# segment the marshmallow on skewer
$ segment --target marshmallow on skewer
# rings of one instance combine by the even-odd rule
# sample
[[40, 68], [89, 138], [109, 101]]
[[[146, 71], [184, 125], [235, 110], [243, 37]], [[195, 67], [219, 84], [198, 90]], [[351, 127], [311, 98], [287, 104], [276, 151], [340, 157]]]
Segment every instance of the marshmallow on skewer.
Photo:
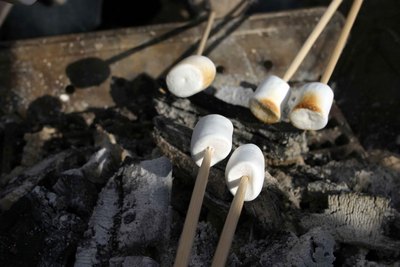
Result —
[[327, 125], [329, 113], [333, 102], [334, 95], [332, 89], [326, 84], [318, 82], [313, 82], [305, 85], [298, 90], [300, 90], [298, 98], [295, 101], [293, 107], [290, 112], [289, 117], [292, 124], [296, 127], [300, 129], [309, 130], [318, 130], [323, 128]]
[[194, 129], [191, 140], [191, 151], [192, 157], [198, 166], [201, 166], [203, 159], [204, 155], [204, 151], [209, 147], [214, 149], [213, 156], [211, 160], [211, 167], [227, 157], [231, 150], [232, 146], [233, 125], [230, 120], [220, 115], [216, 114], [212, 114], [203, 117], [199, 120]]
[[207, 57], [199, 55], [194, 55], [186, 58], [173, 67], [166, 77], [166, 80], [169, 91], [173, 94], [179, 97], [186, 97], [191, 96], [207, 88], [213, 81], [215, 77], [216, 73], [216, 68], [213, 62]]
[[343, 0], [332, 0], [332, 1], [303, 45], [281, 79], [275, 76], [273, 76], [262, 83], [256, 91], [254, 95], [251, 99], [249, 105], [252, 112], [258, 119], [266, 123], [275, 123], [280, 121], [281, 117], [281, 105], [284, 100], [289, 89], [289, 85], [287, 83], [297, 70], [314, 44], [317, 39], [324, 29], [332, 17], [342, 1]]
[[277, 76], [271, 75], [265, 80], [261, 83], [250, 100], [249, 105], [251, 112], [260, 120], [266, 123], [275, 123], [279, 121], [281, 116], [281, 105], [287, 94], [289, 90], [289, 84], [285, 81]]
[[324, 128], [328, 121], [328, 117], [333, 101], [333, 92], [327, 84], [330, 78], [347, 41], [349, 34], [357, 16], [363, 2], [363, 0], [354, 0], [344, 25], [337, 43], [319, 83], [317, 82], [307, 84], [301, 88], [300, 92], [301, 92], [300, 96], [296, 101], [289, 115], [290, 120], [295, 127], [306, 130], [318, 130]]
[[191, 153], [193, 158], [200, 167], [195, 183], [187, 214], [180, 239], [175, 260], [174, 267], [184, 267], [188, 266], [191, 252], [201, 208], [208, 179], [210, 167], [222, 160], [230, 153], [232, 145], [233, 126], [229, 119], [217, 114], [211, 114], [200, 119], [194, 128], [191, 141]]
[[184, 59], [171, 69], [166, 78], [166, 81], [169, 91], [173, 94], [179, 97], [189, 97], [207, 88], [214, 80], [216, 73], [216, 68], [213, 62], [207, 57], [200, 55], [204, 52], [205, 45], [211, 30], [212, 25], [216, 15], [215, 11], [211, 11], [207, 23], [205, 31], [203, 33], [196, 55], [190, 56]]
[[244, 201], [250, 201], [255, 199], [260, 193], [262, 189], [264, 181], [265, 171], [265, 160], [262, 152], [259, 147], [253, 144], [245, 144], [237, 148], [232, 154], [227, 164], [225, 172], [226, 184], [232, 194], [235, 195], [238, 188], [240, 179], [244, 176], [248, 176], [248, 182], [245, 195]]
[[246, 144], [241, 146], [234, 151], [227, 164], [225, 174], [227, 186], [234, 196], [217, 247], [211, 266], [214, 267], [225, 266], [236, 228], [244, 202], [254, 200], [261, 192], [264, 180], [265, 162], [263, 154], [257, 146], [252, 144]]

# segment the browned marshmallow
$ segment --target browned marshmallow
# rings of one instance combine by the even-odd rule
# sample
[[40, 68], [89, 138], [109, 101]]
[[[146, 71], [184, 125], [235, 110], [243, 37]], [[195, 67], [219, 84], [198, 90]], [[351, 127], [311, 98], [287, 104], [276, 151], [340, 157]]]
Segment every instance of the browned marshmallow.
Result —
[[260, 120], [266, 123], [275, 123], [279, 121], [281, 116], [281, 105], [287, 94], [289, 89], [289, 85], [283, 80], [276, 76], [272, 75], [262, 82], [257, 89], [252, 97], [249, 102], [249, 106], [252, 113]]
[[291, 123], [296, 127], [300, 129], [309, 130], [317, 130], [321, 129], [325, 127], [328, 121], [329, 112], [331, 108], [333, 100], [333, 92], [331, 88], [327, 85], [322, 83], [316, 82], [305, 84], [300, 90], [299, 95], [294, 104], [289, 116]]

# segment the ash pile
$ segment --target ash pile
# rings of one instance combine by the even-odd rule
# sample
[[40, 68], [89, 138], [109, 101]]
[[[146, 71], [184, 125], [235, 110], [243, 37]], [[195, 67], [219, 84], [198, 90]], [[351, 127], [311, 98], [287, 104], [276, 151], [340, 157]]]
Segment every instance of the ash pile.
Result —
[[[172, 266], [198, 168], [190, 156], [190, 141], [193, 127], [200, 117], [212, 113], [220, 114], [230, 119], [234, 125], [233, 148], [246, 143], [254, 143], [261, 148], [265, 156], [267, 173], [262, 192], [256, 200], [245, 203], [235, 235], [228, 261], [228, 266], [329, 266], [333, 265], [382, 266], [389, 264], [400, 264], [400, 157], [387, 152], [363, 150], [338, 108], [333, 106], [328, 126], [320, 131], [301, 131], [286, 123], [266, 125], [256, 120], [245, 106], [246, 92], [239, 88], [232, 95], [220, 99], [209, 93], [200, 93], [187, 99], [177, 98], [159, 91], [159, 84], [148, 77], [143, 77], [139, 84], [115, 77], [113, 83], [126, 96], [116, 106], [108, 108], [91, 108], [81, 112], [64, 113], [58, 99], [48, 96], [41, 97], [30, 104], [26, 117], [4, 113], [0, 118], [1, 166], [0, 193], [0, 261], [3, 266], [164, 266]], [[206, 266], [210, 265], [232, 197], [225, 185], [224, 174], [226, 160], [212, 167], [192, 252], [190, 266]]]

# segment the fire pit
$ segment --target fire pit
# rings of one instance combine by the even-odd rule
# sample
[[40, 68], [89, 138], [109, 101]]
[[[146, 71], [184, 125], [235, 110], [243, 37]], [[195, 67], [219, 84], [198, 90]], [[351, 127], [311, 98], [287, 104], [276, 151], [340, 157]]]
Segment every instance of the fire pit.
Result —
[[[327, 127], [319, 131], [302, 131], [287, 123], [267, 125], [257, 120], [246, 106], [249, 95], [264, 76], [272, 71], [281, 76], [325, 9], [309, 9], [294, 11], [217, 20], [205, 52], [216, 63], [217, 75], [211, 88], [185, 99], [175, 97], [165, 90], [165, 75], [175, 63], [193, 53], [204, 20], [182, 25], [175, 24], [20, 41], [0, 49], [1, 83], [0, 151], [1, 167], [0, 190], [0, 262], [5, 266], [35, 265], [42, 266], [172, 266], [198, 168], [190, 155], [190, 141], [194, 125], [203, 116], [216, 112], [230, 119], [234, 126], [233, 149], [247, 143], [254, 143], [263, 151], [268, 171], [261, 194], [253, 201], [245, 202], [228, 259], [228, 266], [346, 265], [400, 262], [400, 179], [400, 158], [393, 154], [365, 152], [337, 105], [333, 105]], [[226, 159], [211, 168], [208, 184], [192, 251], [191, 266], [209, 266], [232, 198], [224, 179]], [[336, 13], [290, 84], [295, 87], [318, 80], [343, 24], [343, 17]]]

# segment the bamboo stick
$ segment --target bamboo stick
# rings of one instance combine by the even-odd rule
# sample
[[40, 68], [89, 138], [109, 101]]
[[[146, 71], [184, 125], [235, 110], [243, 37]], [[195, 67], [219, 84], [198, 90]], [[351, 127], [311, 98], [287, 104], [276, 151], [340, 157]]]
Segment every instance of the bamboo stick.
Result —
[[332, 74], [340, 56], [344, 48], [352, 27], [358, 14], [362, 4], [364, 0], [354, 0], [353, 4], [350, 10], [338, 41], [335, 47], [327, 66], [321, 78], [320, 82], [326, 84], [327, 84]]
[[284, 75], [283, 78], [284, 81], [289, 81], [297, 70], [301, 63], [304, 59], [313, 45], [332, 17], [339, 6], [343, 0], [333, 0], [329, 6], [308, 38], [294, 59]]
[[211, 30], [212, 25], [214, 21], [216, 14], [214, 11], [211, 11], [209, 16], [208, 19], [205, 31], [203, 33], [198, 49], [196, 54], [200, 56], [203, 52], [208, 38]]
[[226, 220], [221, 235], [212, 263], [211, 267], [220, 267], [225, 265], [232, 242], [239, 218], [243, 207], [246, 190], [248, 182], [248, 176], [243, 176], [240, 181], [240, 183], [233, 200]]
[[202, 204], [207, 183], [209, 174], [211, 160], [214, 150], [214, 149], [209, 147], [205, 150], [205, 154], [200, 168], [198, 173], [189, 206], [182, 233], [180, 239], [178, 248], [175, 260], [174, 267], [184, 267], [188, 266], [190, 258], [191, 251], [194, 239]]

